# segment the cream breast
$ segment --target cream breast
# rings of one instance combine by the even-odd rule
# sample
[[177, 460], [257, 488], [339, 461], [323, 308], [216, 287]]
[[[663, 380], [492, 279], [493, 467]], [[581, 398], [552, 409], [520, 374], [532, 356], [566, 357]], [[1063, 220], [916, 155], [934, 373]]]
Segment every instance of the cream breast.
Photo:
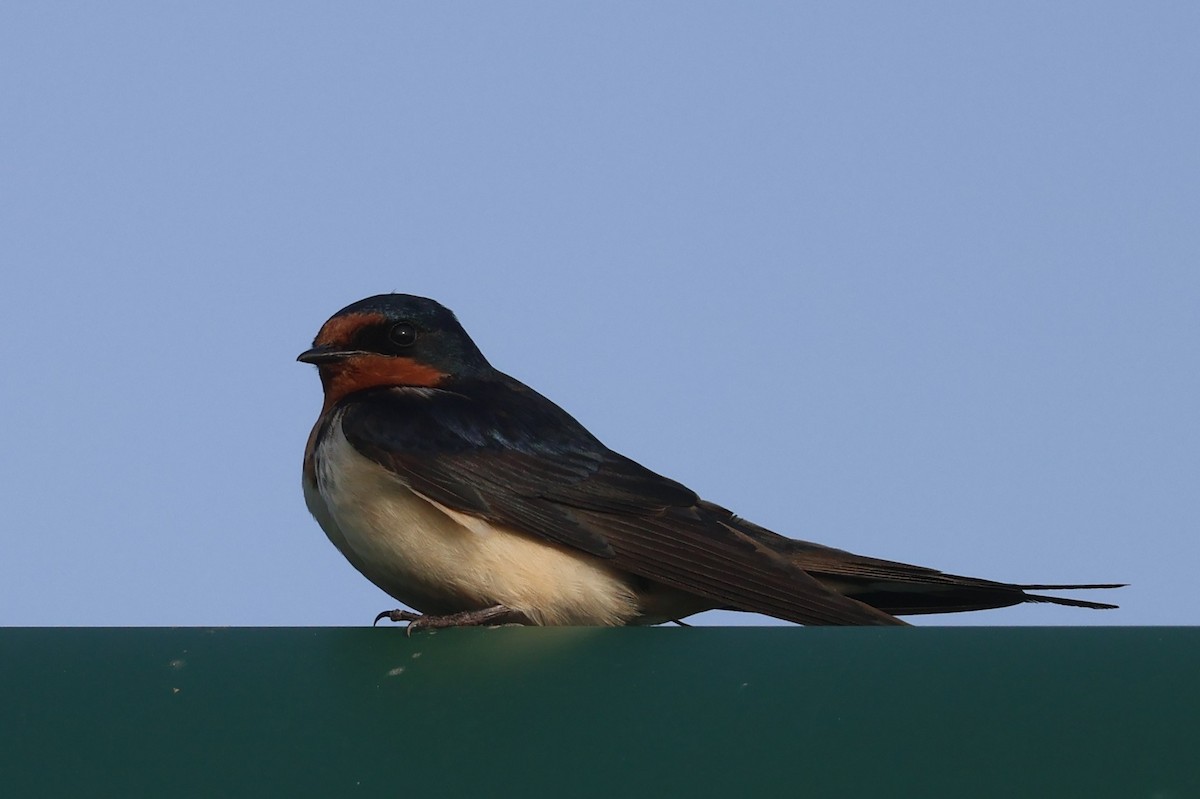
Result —
[[333, 417], [315, 448], [314, 481], [305, 480], [305, 497], [311, 512], [335, 545], [360, 572], [391, 596], [423, 613], [449, 613], [501, 604], [520, 612], [535, 623], [547, 625], [618, 625], [632, 622], [640, 612], [636, 596], [621, 573], [611, 568], [604, 560], [450, 509], [415, 492], [397, 475], [360, 454], [343, 435], [339, 416]]

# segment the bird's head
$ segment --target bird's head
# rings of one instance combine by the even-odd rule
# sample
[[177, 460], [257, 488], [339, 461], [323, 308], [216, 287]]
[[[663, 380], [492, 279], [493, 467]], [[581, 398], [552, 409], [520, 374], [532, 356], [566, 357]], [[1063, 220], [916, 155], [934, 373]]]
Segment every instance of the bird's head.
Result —
[[311, 348], [300, 354], [296, 360], [318, 366], [326, 397], [326, 406], [332, 406], [349, 394], [377, 387], [396, 386], [433, 388], [458, 380], [484, 376], [491, 371], [491, 367], [450, 310], [430, 299], [406, 294], [383, 294], [363, 299], [338, 311], [320, 329]]

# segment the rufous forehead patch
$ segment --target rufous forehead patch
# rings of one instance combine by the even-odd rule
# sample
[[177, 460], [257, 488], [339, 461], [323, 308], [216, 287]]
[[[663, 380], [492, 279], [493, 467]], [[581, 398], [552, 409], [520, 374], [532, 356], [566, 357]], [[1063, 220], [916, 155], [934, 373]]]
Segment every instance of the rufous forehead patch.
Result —
[[380, 324], [386, 321], [386, 317], [380, 313], [356, 313], [333, 317], [324, 324], [318, 334], [314, 343], [318, 346], [327, 346], [347, 343], [353, 338], [356, 332], [367, 326]]

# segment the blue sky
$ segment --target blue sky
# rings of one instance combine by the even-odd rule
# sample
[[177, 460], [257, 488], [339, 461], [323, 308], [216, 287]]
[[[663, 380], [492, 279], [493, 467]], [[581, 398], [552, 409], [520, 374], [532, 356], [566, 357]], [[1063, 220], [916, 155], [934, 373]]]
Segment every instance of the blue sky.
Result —
[[[878, 556], [1016, 582], [1129, 581], [1110, 613], [1032, 606], [919, 623], [996, 624], [1195, 624], [1200, 495], [1200, 7], [1190, 3], [385, 3], [8, 3], [0, 6], [0, 232], [6, 266], [0, 325], [9, 352], [0, 398], [11, 423], [0, 458], [6, 508], [0, 569], [0, 625], [358, 625], [395, 604], [346, 565], [305, 510], [299, 487], [302, 447], [321, 402], [315, 370], [293, 362], [328, 315], [357, 298], [391, 290], [432, 296], [453, 309], [492, 362], [563, 405], [609, 445], [773, 530]], [[709, 613], [707, 623], [762, 621]]]

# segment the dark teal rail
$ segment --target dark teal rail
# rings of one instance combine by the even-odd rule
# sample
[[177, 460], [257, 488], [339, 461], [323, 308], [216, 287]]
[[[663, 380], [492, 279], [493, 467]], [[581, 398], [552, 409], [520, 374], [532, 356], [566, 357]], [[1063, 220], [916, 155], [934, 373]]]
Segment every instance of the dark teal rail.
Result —
[[535, 629], [514, 628], [455, 630], [405, 636], [401, 629], [0, 629], [0, 796], [575, 796], [1050, 797], [1200, 798], [1200, 628], [1014, 628], [814, 629], [778, 628]]

